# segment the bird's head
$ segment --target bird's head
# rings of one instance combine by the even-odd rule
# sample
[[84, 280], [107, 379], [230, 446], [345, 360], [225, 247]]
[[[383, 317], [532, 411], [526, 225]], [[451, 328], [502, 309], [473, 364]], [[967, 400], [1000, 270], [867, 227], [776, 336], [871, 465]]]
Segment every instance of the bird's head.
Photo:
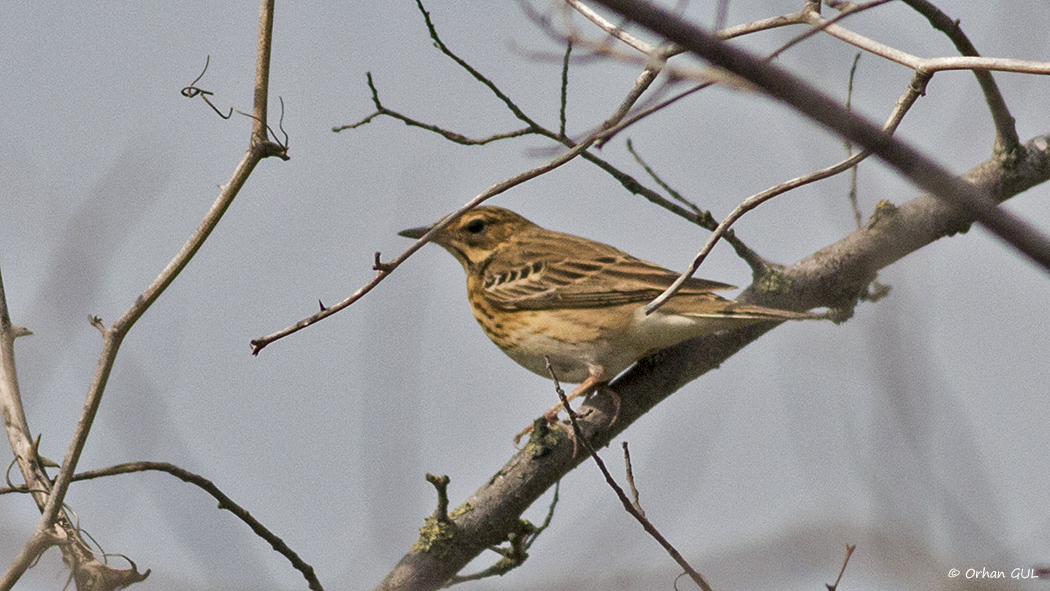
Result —
[[[480, 206], [467, 212], [436, 233], [431, 240], [450, 252], [467, 268], [481, 264], [503, 247], [513, 242], [514, 238], [539, 227], [520, 215], [503, 208], [488, 206]], [[398, 233], [402, 236], [417, 239], [428, 233], [433, 226], [408, 229]]]

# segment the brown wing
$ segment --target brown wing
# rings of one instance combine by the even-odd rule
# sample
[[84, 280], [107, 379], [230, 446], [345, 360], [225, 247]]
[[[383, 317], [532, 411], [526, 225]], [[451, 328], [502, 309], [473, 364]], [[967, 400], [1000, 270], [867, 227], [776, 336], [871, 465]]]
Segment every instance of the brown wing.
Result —
[[[679, 275], [652, 263], [638, 259], [610, 246], [567, 235], [554, 236], [557, 245], [532, 243], [517, 247], [518, 260], [510, 261], [495, 257], [486, 269], [482, 287], [492, 305], [505, 310], [527, 310], [561, 308], [588, 308], [605, 307], [652, 300], [668, 287]], [[691, 277], [686, 283], [681, 293], [708, 293], [716, 290], [733, 289], [731, 285]]]

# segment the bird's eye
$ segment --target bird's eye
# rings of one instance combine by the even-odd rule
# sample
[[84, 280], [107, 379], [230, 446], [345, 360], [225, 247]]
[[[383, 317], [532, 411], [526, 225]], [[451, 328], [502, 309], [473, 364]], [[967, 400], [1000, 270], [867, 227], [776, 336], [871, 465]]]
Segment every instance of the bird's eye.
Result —
[[471, 233], [476, 234], [480, 233], [485, 227], [485, 222], [481, 219], [476, 219], [469, 222], [466, 226], [466, 230]]

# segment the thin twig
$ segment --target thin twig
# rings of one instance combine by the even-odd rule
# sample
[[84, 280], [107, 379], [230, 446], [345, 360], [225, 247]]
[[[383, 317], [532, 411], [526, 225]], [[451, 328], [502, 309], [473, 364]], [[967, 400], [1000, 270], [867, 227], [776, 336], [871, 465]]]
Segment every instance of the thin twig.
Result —
[[566, 4], [571, 7], [601, 29], [608, 35], [618, 40], [644, 54], [648, 56], [653, 56], [656, 47], [624, 30], [606, 19], [586, 4], [580, 0], [565, 0]]
[[547, 371], [554, 382], [556, 391], [569, 417], [575, 438], [582, 444], [602, 473], [606, 481], [614, 491], [627, 512], [636, 519], [649, 535], [653, 537], [703, 591], [713, 591], [704, 577], [691, 566], [677, 550], [633, 504], [612, 476], [592, 445], [584, 435], [579, 425], [576, 413], [571, 407], [564, 391], [561, 387], [549, 358], [545, 357]]
[[441, 39], [432, 21], [421, 0], [416, 0], [417, 6], [423, 16], [431, 38], [439, 50], [469, 73], [478, 81], [487, 86], [492, 93], [503, 102], [508, 109], [519, 119], [531, 127], [537, 127], [537, 123], [526, 115], [522, 110], [489, 79], [464, 60], [450, 50]]
[[[663, 180], [645, 161], [634, 149], [632, 140], [628, 139], [626, 143], [628, 151], [658, 185], [662, 187], [674, 199], [690, 209], [695, 216], [695, 223], [708, 230], [714, 231], [719, 227], [710, 211], [702, 210], [696, 205], [684, 197], [676, 190]], [[731, 230], [726, 230], [721, 236], [732, 246], [737, 254], [742, 259], [753, 269], [764, 269], [769, 263], [749, 247]]]
[[570, 39], [566, 44], [566, 48], [562, 65], [561, 85], [561, 89], [559, 111], [559, 131], [558, 135], [561, 137], [566, 137], [566, 115], [568, 95], [568, 78], [570, 59], [572, 48], [572, 42]]
[[632, 141], [628, 138], [626, 145], [628, 152], [633, 156], [636, 161], [650, 177], [674, 199], [690, 209], [697, 215], [706, 218], [711, 217], [710, 211], [706, 211], [699, 208], [696, 204], [682, 196], [681, 194], [662, 179], [635, 150]]
[[[780, 184], [747, 198], [724, 219], [713, 232], [688, 267], [671, 286], [646, 306], [646, 314], [651, 313], [660, 307], [678, 291], [688, 278], [692, 276], [710, 253], [719, 240], [727, 233], [732, 225], [744, 215], [770, 199], [809, 183], [824, 179], [850, 169], [871, 155], [871, 151], [866, 149], [836, 164]], [[923, 94], [932, 73], [917, 72], [905, 92], [898, 100], [893, 111], [883, 128], [887, 134], [893, 134], [906, 113], [915, 102]], [[765, 270], [751, 265], [757, 275]]]
[[[917, 71], [977, 70], [1000, 71], [1034, 74], [1050, 74], [1050, 62], [1004, 58], [993, 58], [973, 56], [922, 58], [881, 43], [833, 23], [815, 11], [810, 11], [807, 15], [810, 24], [847, 43], [869, 52]], [[634, 4], [633, 0], [608, 0]], [[605, 4], [606, 0], [597, 0]]]
[[[994, 148], [997, 153], [1012, 154], [1020, 145], [1014, 120], [990, 71], [975, 70], [973, 72], [978, 81], [990, 110], [997, 134]], [[903, 2], [927, 18], [932, 26], [946, 34], [963, 56], [979, 56], [977, 50], [962, 30], [958, 20], [953, 20], [935, 6], [926, 0], [903, 0]]]
[[[246, 510], [224, 493], [209, 479], [166, 462], [156, 462], [144, 461], [124, 463], [104, 468], [82, 472], [75, 475], [72, 481], [85, 481], [118, 475], [152, 471], [166, 473], [201, 489], [218, 501], [218, 509], [227, 510], [251, 528], [253, 532], [268, 543], [277, 552], [286, 558], [298, 570], [302, 573], [310, 588], [316, 591], [324, 591], [315, 574], [313, 567], [301, 559], [282, 539], [267, 528]], [[24, 486], [0, 489], [0, 494], [26, 491]]]
[[[850, 188], [848, 193], [848, 197], [854, 216], [857, 228], [862, 227], [862, 215], [859, 207], [857, 185], [858, 167], [855, 165], [850, 168]], [[858, 52], [855, 56], [849, 72], [847, 92], [845, 107], [848, 111], [852, 111], [852, 100], [854, 85], [854, 81], [857, 68], [862, 53]], [[847, 158], [853, 157], [853, 147], [851, 142], [847, 138], [844, 142]]]
[[[774, 59], [792, 47], [814, 36], [827, 28], [852, 15], [878, 7], [894, 0], [871, 0], [867, 2], [855, 4], [851, 3], [849, 7], [844, 9], [837, 15], [830, 19], [826, 19], [819, 25], [815, 25], [809, 30], [788, 41], [775, 51], [766, 57], [766, 61]], [[812, 16], [811, 12], [808, 16]]]
[[[264, 157], [273, 156], [287, 159], [287, 149], [268, 140], [267, 106], [270, 54], [273, 20], [273, 0], [262, 0], [261, 5], [255, 84], [252, 139], [248, 150], [237, 167], [230, 181], [224, 187], [198, 227], [180, 250], [164, 269], [118, 320], [105, 330], [101, 352], [82, 413], [59, 472], [44, 508], [33, 539], [40, 539], [43, 532], [49, 532], [59, 517], [66, 494], [90, 431], [121, 344], [132, 327], [182, 271], [200, 248], [219, 222], [253, 169]], [[15, 563], [9, 570], [3, 581], [18, 579], [28, 564]]]
[[834, 583], [825, 585], [828, 591], [836, 591], [841, 581], [847, 566], [853, 553], [856, 548], [856, 544], [846, 544], [846, 553], [837, 577]]
[[[605, 131], [598, 144], [600, 146], [625, 129], [646, 118], [699, 91], [718, 83], [713, 80], [706, 80], [661, 102], [651, 100], [639, 107], [621, 122]], [[716, 33], [719, 38], [726, 40], [739, 36], [769, 29], [795, 24], [803, 24], [809, 21], [809, 10], [803, 9], [802, 11], [784, 16], [771, 18], [731, 27]], [[792, 47], [821, 31], [821, 27], [815, 27], [793, 38], [765, 57], [766, 61], [771, 61]], [[883, 4], [891, 0], [872, 0], [874, 1], [855, 6], [826, 21], [824, 27], [857, 13]], [[679, 47], [669, 43], [668, 47], [675, 47], [678, 52], [684, 51]]]
[[387, 116], [399, 120], [411, 127], [416, 127], [436, 133], [448, 140], [461, 145], [484, 145], [492, 142], [536, 133], [534, 129], [528, 127], [513, 131], [495, 134], [482, 138], [471, 138], [435, 125], [424, 123], [387, 108], [381, 102], [370, 71], [366, 75], [367, 83], [372, 93], [372, 98], [377, 110], [373, 113], [361, 120], [351, 124], [333, 127], [331, 131], [336, 132], [354, 129], [362, 126], [381, 116]]
[[555, 509], [559, 501], [560, 485], [560, 481], [555, 483], [553, 497], [548, 507], [548, 511], [542, 524], [536, 528], [536, 529], [530, 537], [526, 544], [525, 549], [529, 549], [538, 538], [542, 532], [548, 528], [552, 521]]
[[645, 513], [640, 504], [640, 495], [635, 483], [631, 458], [627, 441], [623, 441], [622, 446], [624, 457], [626, 477], [628, 484], [632, 494], [632, 504], [641, 516], [645, 516]]
[[[1024, 255], [1050, 272], [1050, 241], [1032, 226], [1014, 214], [999, 209], [994, 202], [907, 144], [892, 138], [868, 121], [847, 112], [834, 101], [813, 89], [805, 82], [793, 75], [722, 41], [665, 10], [654, 5], [636, 0], [600, 0], [603, 4], [667, 39], [681, 44], [700, 57], [750, 81], [769, 95], [788, 104], [803, 114], [843, 136], [870, 149], [882, 159], [919, 186], [949, 203], [963, 215], [980, 223]], [[831, 25], [827, 30], [831, 32], [837, 25]]]

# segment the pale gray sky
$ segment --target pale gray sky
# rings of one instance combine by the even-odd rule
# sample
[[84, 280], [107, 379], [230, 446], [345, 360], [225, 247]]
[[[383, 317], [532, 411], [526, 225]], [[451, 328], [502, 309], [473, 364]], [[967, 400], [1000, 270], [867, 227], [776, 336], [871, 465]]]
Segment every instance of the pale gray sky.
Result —
[[[248, 342], [339, 300], [369, 279], [375, 250], [391, 258], [409, 243], [395, 232], [434, 221], [490, 185], [542, 162], [550, 145], [534, 138], [466, 148], [386, 118], [340, 135], [329, 131], [373, 111], [364, 73], [371, 71], [387, 107], [474, 137], [515, 129], [519, 123], [484, 89], [433, 47], [414, 3], [277, 3], [270, 110], [284, 97], [291, 161], [264, 160], [195, 261], [132, 331], [123, 348], [81, 465], [85, 470], [133, 460], [169, 461], [208, 477], [288, 542], [333, 590], [370, 589], [408, 549], [435, 502], [425, 472], [449, 474], [452, 503], [462, 502], [514, 453], [510, 438], [553, 402], [551, 383], [517, 366], [489, 342], [470, 316], [460, 266], [440, 248], [427, 247], [357, 305], [252, 357]], [[780, 327], [661, 405], [627, 431], [645, 507], [652, 520], [719, 589], [816, 589], [835, 578], [845, 543], [860, 544], [846, 578], [852, 588], [950, 588], [949, 567], [1008, 570], [1050, 560], [1050, 438], [1047, 276], [978, 228], [910, 255], [880, 275], [894, 290], [845, 324], [805, 323]], [[116, 319], [178, 250], [248, 146], [249, 119], [220, 120], [204, 103], [178, 94], [212, 60], [200, 83], [220, 109], [250, 109], [258, 10], [256, 2], [4, 3], [0, 6], [0, 264], [14, 321], [36, 332], [18, 342], [17, 355], [28, 417], [47, 457], [62, 458], [97, 360], [101, 338], [86, 316]], [[124, 553], [154, 573], [139, 589], [304, 589], [301, 575], [202, 492], [162, 475], [148, 474], [75, 484], [67, 501], [107, 552]], [[644, 179], [622, 144], [626, 136], [677, 189], [720, 217], [753, 192], [838, 161], [842, 143], [766, 99], [713, 88], [638, 126], [603, 150], [604, 157]], [[518, 572], [464, 589], [669, 589], [677, 568], [625, 513], [594, 467], [586, 464], [565, 479], [555, 521]], [[596, 168], [580, 160], [494, 200], [547, 227], [598, 239], [669, 267], [682, 268], [707, 235], [625, 190]], [[558, 64], [531, 55], [562, 51], [510, 2], [433, 2], [426, 5], [446, 43], [544, 123], [557, 126]], [[765, 257], [788, 264], [838, 239], [854, 227], [843, 177], [783, 196], [738, 223], [738, 234]], [[900, 129], [902, 135], [960, 173], [990, 156], [992, 126], [972, 74], [939, 73]], [[1050, 7], [1042, 0], [1023, 0], [995, 8], [976, 0], [943, 6], [985, 55], [1049, 60]], [[571, 69], [569, 130], [581, 133], [605, 119], [638, 74], [634, 66], [586, 63]], [[848, 23], [859, 31], [920, 56], [952, 55], [950, 43], [904, 6], [890, 5]], [[780, 60], [833, 96], [843, 97], [853, 51], [818, 35]], [[909, 72], [866, 54], [857, 72], [855, 106], [875, 119], [884, 119], [909, 78]], [[1048, 130], [1046, 77], [997, 75], [1023, 140]], [[0, 568], [6, 568], [32, 531], [38, 513], [26, 498], [0, 497]], [[860, 170], [860, 202], [868, 214], [878, 200], [906, 201], [918, 192], [871, 161]], [[749, 269], [722, 245], [700, 271], [704, 277], [746, 286]], [[1012, 199], [1009, 208], [1050, 232], [1049, 186]], [[57, 551], [51, 551], [17, 589], [58, 589], [66, 580]], [[793, 11], [801, 2], [731, 2], [730, 24]], [[799, 31], [793, 28], [742, 41], [767, 51]], [[714, 2], [693, 2], [687, 13], [708, 23]], [[525, 516], [542, 520], [546, 498]]]

